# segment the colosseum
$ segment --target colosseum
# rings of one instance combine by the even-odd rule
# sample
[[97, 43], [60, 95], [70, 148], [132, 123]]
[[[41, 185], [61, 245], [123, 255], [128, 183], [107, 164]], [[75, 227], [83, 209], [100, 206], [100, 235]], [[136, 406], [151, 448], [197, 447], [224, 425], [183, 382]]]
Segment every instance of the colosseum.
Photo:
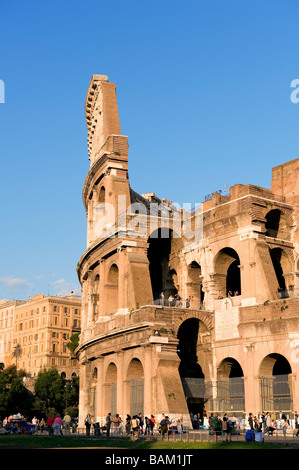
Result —
[[77, 354], [80, 366], [80, 424], [88, 412], [98, 421], [103, 422], [107, 413], [154, 415], [159, 418], [163, 413], [182, 418], [186, 425], [190, 424], [190, 415], [197, 412], [202, 416], [211, 412], [228, 413], [236, 416], [263, 411], [276, 413], [282, 410], [291, 416], [299, 407], [298, 383], [299, 367], [299, 158], [272, 168], [271, 190], [251, 184], [235, 184], [225, 194], [217, 192], [207, 196], [201, 204], [191, 208], [179, 207], [167, 199], [161, 199], [153, 193], [138, 194], [131, 188], [128, 173], [128, 140], [121, 133], [115, 86], [105, 75], [93, 75], [87, 92], [85, 108], [90, 166], [83, 188], [83, 201], [87, 218], [87, 247], [76, 268], [82, 289], [82, 328]]

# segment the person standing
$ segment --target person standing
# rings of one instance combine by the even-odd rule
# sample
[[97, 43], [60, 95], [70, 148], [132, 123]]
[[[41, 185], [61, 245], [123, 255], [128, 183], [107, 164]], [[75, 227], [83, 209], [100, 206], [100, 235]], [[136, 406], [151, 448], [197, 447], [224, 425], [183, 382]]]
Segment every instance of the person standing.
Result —
[[46, 423], [48, 427], [49, 432], [49, 436], [53, 436], [54, 432], [53, 427], [54, 419], [53, 417], [49, 417], [47, 420], [47, 423]]
[[35, 415], [32, 420], [32, 424], [34, 425], [34, 433], [37, 433], [38, 427], [38, 421]]
[[139, 430], [141, 435], [143, 435], [143, 431], [144, 421], [142, 415], [142, 413], [139, 413], [138, 417], [139, 421]]
[[86, 435], [88, 438], [90, 435], [90, 430], [92, 422], [91, 415], [88, 413], [85, 419]]
[[170, 423], [168, 416], [166, 416], [160, 423], [161, 431], [161, 435], [163, 439], [164, 435], [169, 433]]
[[70, 430], [71, 418], [67, 412], [66, 413], [63, 419], [63, 424], [65, 431], [65, 433], [66, 435], [70, 435]]
[[222, 423], [220, 419], [218, 412], [213, 418], [213, 426], [215, 434], [215, 440], [217, 443], [218, 437], [221, 433]]
[[228, 415], [225, 413], [223, 417], [222, 424], [222, 429], [226, 437], [226, 441], [228, 441], [228, 425], [229, 427], [228, 420]]
[[120, 427], [121, 419], [119, 416], [119, 414], [116, 414], [114, 420], [113, 419], [114, 434], [115, 436], [119, 436]]
[[131, 432], [131, 427], [132, 423], [131, 416], [128, 414], [127, 414], [125, 427], [126, 431], [126, 436], [129, 436]]
[[108, 438], [110, 437], [111, 421], [111, 413], [108, 413], [106, 417], [106, 437]]
[[153, 435], [154, 427], [156, 423], [154, 416], [155, 415], [151, 415], [150, 422], [150, 429], [151, 435]]
[[60, 415], [58, 413], [54, 420], [53, 425], [55, 431], [55, 435], [63, 435], [61, 427], [62, 423], [62, 420]]
[[295, 412], [295, 427], [297, 430], [296, 435], [298, 438], [299, 434], [299, 414], [298, 416], [297, 412]]
[[42, 435], [45, 427], [45, 423], [46, 425], [44, 418], [42, 418], [40, 422], [40, 428]]
[[286, 436], [287, 430], [289, 426], [289, 425], [286, 418], [283, 420], [282, 429], [283, 432], [285, 438]]

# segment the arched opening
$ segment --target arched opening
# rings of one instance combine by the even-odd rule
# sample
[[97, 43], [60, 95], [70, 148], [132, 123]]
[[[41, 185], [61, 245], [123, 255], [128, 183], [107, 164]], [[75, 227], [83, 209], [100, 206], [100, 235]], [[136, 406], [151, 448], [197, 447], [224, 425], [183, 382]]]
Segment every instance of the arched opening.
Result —
[[108, 272], [106, 290], [106, 310], [107, 314], [114, 313], [118, 311], [119, 299], [118, 301], [119, 293], [119, 270], [117, 264], [112, 264]]
[[230, 247], [226, 247], [219, 251], [215, 259], [215, 277], [217, 281], [218, 292], [218, 296], [222, 298], [228, 295], [241, 295], [241, 282], [240, 261], [239, 257], [236, 251]]
[[226, 357], [220, 364], [218, 368], [217, 393], [217, 397], [213, 404], [214, 411], [223, 413], [229, 411], [231, 415], [240, 414], [240, 417], [245, 411], [245, 401], [244, 378], [243, 370], [238, 361], [231, 357]]
[[170, 259], [173, 241], [173, 232], [167, 228], [160, 228], [153, 232], [148, 239], [149, 246], [148, 251], [149, 269], [153, 295], [153, 299], [155, 300], [160, 298], [162, 292], [166, 301], [170, 295], [174, 296], [178, 292], [178, 288], [175, 284], [174, 276], [175, 272], [170, 266]]
[[104, 194], [106, 193], [105, 188], [106, 187], [102, 186], [99, 192], [98, 198], [98, 202], [104, 204], [105, 202], [106, 195]]
[[291, 377], [292, 371], [291, 367], [287, 359], [283, 356], [274, 352], [264, 358], [260, 366], [261, 401], [263, 410], [269, 412], [277, 413], [280, 411], [287, 413], [292, 412], [293, 406], [292, 379]]
[[205, 334], [208, 330], [202, 321], [196, 318], [190, 318], [184, 321], [179, 328], [177, 336], [179, 340], [177, 351], [179, 357], [181, 361], [179, 368], [179, 372], [189, 411], [193, 415], [198, 413], [202, 419], [204, 410], [204, 405], [206, 400], [205, 377], [201, 367], [198, 362], [198, 349], [201, 343], [200, 337]]
[[277, 238], [280, 226], [281, 216], [281, 212], [279, 209], [275, 209], [268, 212], [265, 217], [266, 221], [265, 223], [266, 233], [265, 235], [270, 237]]
[[187, 292], [187, 296], [198, 305], [202, 304], [204, 300], [204, 293], [202, 287], [201, 271], [201, 267], [196, 261], [192, 261], [188, 266], [188, 271]]
[[114, 363], [110, 363], [107, 369], [104, 390], [104, 404], [106, 412], [111, 412], [113, 418], [117, 412], [117, 368]]
[[130, 412], [131, 416], [137, 415], [141, 412], [144, 416], [144, 372], [142, 364], [140, 360], [136, 358], [133, 358], [130, 363], [127, 372], [127, 383], [128, 387], [127, 394], [127, 408]]
[[92, 290], [92, 300], [93, 320], [95, 321], [97, 319], [98, 315], [99, 294], [100, 277], [99, 274], [96, 274], [94, 278], [94, 280]]

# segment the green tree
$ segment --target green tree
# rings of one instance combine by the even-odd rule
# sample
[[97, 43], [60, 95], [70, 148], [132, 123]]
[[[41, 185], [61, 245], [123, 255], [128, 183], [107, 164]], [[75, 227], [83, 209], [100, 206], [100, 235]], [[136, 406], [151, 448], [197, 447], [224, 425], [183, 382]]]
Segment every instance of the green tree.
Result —
[[70, 350], [72, 354], [75, 354], [75, 351], [79, 344], [79, 333], [73, 333], [75, 334], [71, 335], [70, 340], [67, 344], [68, 349]]
[[26, 388], [23, 383], [23, 377], [26, 373], [21, 370], [17, 371], [15, 364], [0, 371], [0, 416], [3, 417], [8, 416], [12, 414], [19, 413], [23, 414], [27, 418], [30, 416], [32, 407], [34, 400], [33, 394], [28, 390]]
[[62, 413], [65, 406], [65, 396], [64, 385], [63, 380], [55, 367], [48, 370], [45, 368], [38, 373], [37, 379], [35, 383], [35, 395], [42, 401], [38, 403], [40, 407], [42, 402], [44, 403], [43, 408], [45, 410], [50, 408], [54, 408], [57, 412]]

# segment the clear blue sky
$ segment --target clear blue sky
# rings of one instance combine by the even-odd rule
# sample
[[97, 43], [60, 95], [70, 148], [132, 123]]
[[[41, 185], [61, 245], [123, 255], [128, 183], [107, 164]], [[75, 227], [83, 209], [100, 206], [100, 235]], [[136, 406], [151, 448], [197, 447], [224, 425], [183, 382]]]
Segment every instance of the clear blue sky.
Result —
[[43, 293], [55, 295], [79, 288], [75, 267], [86, 246], [86, 221], [81, 192], [89, 166], [84, 108], [86, 93], [92, 74], [105, 74], [116, 84], [122, 133], [128, 136], [131, 187], [139, 193], [151, 192], [181, 204], [202, 202], [207, 194], [241, 182], [270, 187], [272, 167], [299, 157], [299, 105], [291, 102], [291, 81], [299, 78], [299, 2], [294, 0], [19, 0], [7, 0], [0, 3], [0, 33], [1, 49], [0, 78], [5, 84], [5, 103], [0, 104], [0, 151], [1, 161], [0, 184], [1, 220], [0, 298], [24, 299], [33, 294]]

